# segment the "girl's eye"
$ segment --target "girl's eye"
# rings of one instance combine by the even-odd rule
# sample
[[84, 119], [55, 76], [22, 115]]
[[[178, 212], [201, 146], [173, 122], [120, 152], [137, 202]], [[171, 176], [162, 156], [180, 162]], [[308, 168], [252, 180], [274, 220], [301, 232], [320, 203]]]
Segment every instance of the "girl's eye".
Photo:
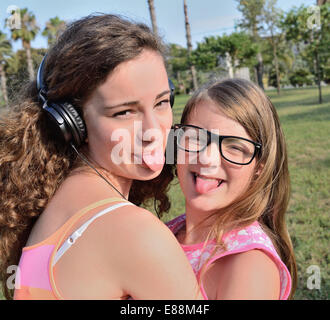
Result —
[[111, 117], [121, 118], [126, 117], [130, 117], [128, 116], [132, 115], [132, 110], [124, 110], [119, 112], [118, 112], [112, 115], [114, 116]]
[[167, 108], [165, 107], [169, 106], [170, 100], [168, 99], [164, 99], [166, 100], [163, 100], [157, 103], [156, 106], [156, 107]]

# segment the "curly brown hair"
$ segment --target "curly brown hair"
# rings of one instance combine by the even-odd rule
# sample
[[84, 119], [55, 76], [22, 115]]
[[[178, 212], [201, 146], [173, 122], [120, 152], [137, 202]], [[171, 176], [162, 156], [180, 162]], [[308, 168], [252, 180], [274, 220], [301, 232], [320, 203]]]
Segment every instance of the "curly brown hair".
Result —
[[[68, 145], [64, 145], [62, 141], [54, 137], [38, 100], [35, 80], [26, 86], [19, 95], [18, 101], [0, 121], [0, 278], [6, 299], [12, 299], [13, 291], [7, 288], [6, 283], [8, 277], [7, 270], [9, 266], [18, 264], [22, 248], [25, 244], [34, 223], [65, 178], [76, 168], [81, 168], [85, 166]], [[164, 45], [150, 30], [146, 25], [135, 23], [114, 15], [99, 14], [85, 17], [69, 25], [57, 42], [48, 52], [44, 70], [44, 80], [48, 88], [47, 96], [50, 101], [67, 101], [76, 106], [78, 112], [82, 114], [81, 107], [96, 87], [103, 83], [110, 72], [118, 65], [139, 55], [143, 49], [147, 48], [164, 56]], [[161, 176], [149, 181], [134, 181], [130, 193], [129, 200], [138, 205], [145, 203], [148, 199], [153, 198], [158, 201], [158, 208], [160, 212], [169, 210], [169, 202], [165, 192], [168, 180], [171, 180], [171, 175], [164, 170]]]

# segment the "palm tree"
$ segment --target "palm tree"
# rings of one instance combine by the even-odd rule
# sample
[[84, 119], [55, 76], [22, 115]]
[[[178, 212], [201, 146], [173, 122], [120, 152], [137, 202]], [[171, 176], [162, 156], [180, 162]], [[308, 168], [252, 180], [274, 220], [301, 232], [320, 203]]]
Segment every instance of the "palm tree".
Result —
[[59, 36], [64, 30], [66, 26], [66, 22], [60, 19], [57, 16], [53, 18], [46, 22], [46, 26], [43, 31], [42, 34], [43, 36], [47, 37], [48, 41], [48, 45], [49, 47], [54, 44], [57, 40]]
[[[190, 56], [192, 52], [191, 33], [190, 29], [190, 25], [188, 17], [188, 12], [187, 7], [186, 0], [184, 0], [184, 7], [185, 23], [186, 35], [187, 43], [188, 55]], [[190, 66], [193, 82], [194, 90], [198, 90], [198, 86], [196, 72], [195, 66], [192, 63]]]
[[26, 8], [20, 10], [21, 22], [21, 29], [15, 29], [11, 30], [11, 35], [12, 39], [16, 41], [16, 40], [21, 39], [22, 41], [22, 45], [26, 53], [28, 69], [29, 76], [30, 80], [34, 80], [34, 72], [32, 59], [31, 52], [31, 42], [36, 36], [40, 28], [37, 25], [36, 19], [35, 15]]
[[154, 0], [148, 0], [148, 3], [150, 15], [152, 24], [152, 28], [155, 35], [158, 35], [158, 31], [156, 19], [155, 9], [154, 4]]
[[0, 70], [1, 86], [1, 90], [4, 101], [7, 106], [8, 100], [7, 85], [7, 81], [6, 74], [4, 68], [5, 62], [6, 64], [6, 59], [12, 55], [12, 47], [10, 42], [7, 38], [5, 34], [0, 31]]

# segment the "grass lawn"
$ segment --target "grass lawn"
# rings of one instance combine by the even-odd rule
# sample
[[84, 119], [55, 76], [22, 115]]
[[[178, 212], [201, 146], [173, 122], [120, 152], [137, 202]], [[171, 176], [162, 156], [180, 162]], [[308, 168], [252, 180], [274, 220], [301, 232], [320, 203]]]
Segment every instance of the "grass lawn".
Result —
[[[292, 191], [289, 209], [287, 213], [287, 222], [294, 246], [298, 267], [299, 279], [295, 299], [328, 299], [330, 290], [329, 263], [329, 235], [330, 225], [329, 221], [330, 203], [330, 116], [330, 86], [322, 88], [324, 101], [322, 105], [318, 105], [318, 93], [317, 88], [308, 88], [283, 90], [279, 97], [275, 91], [266, 91], [276, 107], [284, 130], [288, 146], [289, 158], [289, 166], [291, 178]], [[178, 184], [175, 180], [169, 192], [172, 204], [170, 213], [164, 216], [163, 220], [167, 221], [184, 212], [184, 200]], [[321, 279], [321, 288], [312, 290], [307, 288], [308, 277], [313, 276], [306, 271], [311, 264], [320, 267]], [[189, 97], [181, 95], [176, 97], [174, 109], [174, 122], [178, 123], [185, 103]]]

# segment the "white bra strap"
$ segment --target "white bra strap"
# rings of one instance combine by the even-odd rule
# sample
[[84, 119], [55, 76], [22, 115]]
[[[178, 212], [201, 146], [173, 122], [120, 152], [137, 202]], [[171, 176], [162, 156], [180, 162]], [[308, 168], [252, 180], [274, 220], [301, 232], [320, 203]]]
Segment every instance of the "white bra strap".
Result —
[[57, 262], [62, 256], [75, 242], [83, 233], [87, 228], [94, 220], [107, 213], [123, 206], [129, 205], [133, 205], [132, 203], [128, 202], [123, 202], [114, 205], [103, 210], [94, 216], [86, 222], [79, 228], [69, 236], [56, 253], [54, 257], [52, 266], [54, 266]]

